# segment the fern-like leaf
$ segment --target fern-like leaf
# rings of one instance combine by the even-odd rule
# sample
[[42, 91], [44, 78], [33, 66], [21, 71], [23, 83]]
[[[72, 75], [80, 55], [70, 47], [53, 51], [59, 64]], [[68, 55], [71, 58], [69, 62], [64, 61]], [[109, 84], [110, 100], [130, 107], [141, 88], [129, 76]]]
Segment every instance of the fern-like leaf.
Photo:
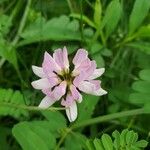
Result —
[[138, 141], [138, 134], [132, 130], [130, 132], [128, 129], [125, 129], [120, 133], [116, 130], [112, 133], [112, 137], [107, 134], [103, 134], [101, 138], [99, 139], [97, 139], [97, 138], [92, 141], [93, 140], [87, 140], [86, 144], [87, 148], [87, 150], [141, 150], [147, 146], [148, 142], [144, 140], [142, 140]]
[[[20, 119], [19, 120], [23, 117], [28, 117], [28, 112], [26, 110], [22, 109], [18, 108], [20, 107], [17, 108], [18, 105], [23, 105], [25, 104], [24, 101], [23, 95], [19, 92], [21, 91], [14, 91], [11, 89], [0, 89], [0, 116], [10, 116], [16, 119]], [[14, 107], [15, 106], [17, 107]]]

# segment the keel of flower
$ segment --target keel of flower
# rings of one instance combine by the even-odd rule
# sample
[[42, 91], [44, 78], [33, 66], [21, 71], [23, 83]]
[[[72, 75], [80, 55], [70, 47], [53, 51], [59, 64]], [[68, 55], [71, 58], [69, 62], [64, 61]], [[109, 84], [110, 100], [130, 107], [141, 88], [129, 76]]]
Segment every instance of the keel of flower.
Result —
[[72, 63], [75, 67], [72, 69], [68, 59], [68, 53], [66, 47], [62, 48], [64, 49], [58, 49], [54, 51], [53, 57], [45, 51], [42, 67], [32, 66], [32, 70], [37, 76], [41, 78], [41, 79], [34, 81], [31, 83], [34, 88], [37, 89], [41, 90], [45, 95], [39, 106], [41, 108], [47, 108], [49, 107], [57, 101], [61, 100], [61, 105], [65, 107], [66, 107], [66, 113], [68, 118], [70, 122], [73, 122], [77, 117], [77, 101], [78, 103], [82, 102], [82, 97], [81, 92], [85, 92], [85, 93], [94, 95], [99, 96], [106, 94], [107, 92], [101, 88], [101, 82], [98, 80], [94, 80], [97, 78], [101, 76], [104, 72], [104, 68], [95, 69], [97, 68], [96, 63], [95, 61], [91, 61], [88, 57], [88, 53], [87, 51], [83, 49], [79, 49], [73, 59]]

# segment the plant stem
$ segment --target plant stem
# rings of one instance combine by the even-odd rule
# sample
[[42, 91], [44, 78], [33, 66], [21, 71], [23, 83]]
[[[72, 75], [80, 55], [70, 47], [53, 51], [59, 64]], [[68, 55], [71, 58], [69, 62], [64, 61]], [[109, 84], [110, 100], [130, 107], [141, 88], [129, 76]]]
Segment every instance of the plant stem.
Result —
[[[28, 0], [27, 3], [23, 16], [21, 21], [16, 35], [12, 41], [11, 44], [13, 47], [17, 47], [16, 46], [18, 42], [20, 37], [19, 37], [25, 25], [27, 17], [31, 3], [31, 0]], [[0, 69], [2, 67], [6, 60], [4, 57], [0, 62]], [[12, 16], [14, 16], [14, 14], [15, 14], [17, 10], [15, 8], [15, 11], [14, 11]], [[19, 6], [19, 3], [16, 5]], [[13, 50], [13, 49], [14, 48], [10, 49]], [[12, 17], [11, 18], [12, 20]]]
[[70, 0], [66, 0], [67, 2], [71, 13], [73, 13], [73, 8]]
[[0, 102], [0, 107], [3, 106], [11, 107], [19, 109], [24, 109], [30, 111], [48, 111], [46, 110], [53, 111], [64, 110], [67, 108], [61, 107], [54, 107], [46, 108], [46, 109], [44, 108], [40, 108], [35, 106], [31, 106], [21, 105], [10, 103], [4, 102]]
[[31, 0], [28, 0], [27, 3], [23, 16], [21, 21], [16, 35], [13, 41], [12, 40], [12, 45], [15, 46], [19, 40], [19, 36], [21, 33], [25, 25], [28, 14], [31, 3]]
[[125, 111], [112, 114], [102, 116], [86, 120], [80, 123], [76, 124], [75, 124], [70, 128], [74, 129], [79, 128], [81, 127], [90, 125], [98, 123], [104, 122], [115, 119], [129, 116], [144, 114], [144, 112], [145, 114], [144, 109], [135, 109], [133, 110]]
[[61, 145], [64, 141], [67, 135], [71, 132], [71, 128], [67, 128], [66, 131], [60, 139], [57, 145], [56, 146], [55, 150], [59, 150], [59, 149]]

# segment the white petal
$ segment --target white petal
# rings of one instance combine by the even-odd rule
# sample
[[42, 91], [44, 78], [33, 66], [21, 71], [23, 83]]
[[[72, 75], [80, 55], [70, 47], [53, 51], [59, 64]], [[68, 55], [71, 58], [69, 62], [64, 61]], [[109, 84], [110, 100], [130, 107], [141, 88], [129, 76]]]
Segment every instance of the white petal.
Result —
[[36, 66], [32, 65], [32, 69], [35, 75], [38, 75], [36, 76], [43, 78], [41, 77], [45, 77], [45, 73], [43, 72], [43, 68], [41, 67]]
[[78, 89], [86, 93], [91, 94], [93, 93], [95, 89], [95, 85], [87, 81], [83, 81], [79, 84], [78, 88], [80, 88]]
[[46, 96], [42, 99], [42, 100], [40, 104], [39, 105], [40, 108], [47, 108], [52, 105], [55, 101], [56, 100], [52, 100], [50, 97]]
[[79, 93], [79, 99], [76, 101], [79, 103], [81, 103], [83, 99], [82, 95]]
[[66, 113], [69, 120], [71, 122], [75, 121], [75, 120], [77, 117], [77, 106], [75, 101], [73, 101], [71, 106], [70, 107], [66, 109]]
[[46, 89], [51, 87], [51, 86], [47, 78], [43, 78], [32, 82], [31, 85], [36, 89]]
[[99, 69], [95, 69], [94, 73], [90, 76], [87, 78], [90, 80], [95, 79], [99, 77], [105, 72], [105, 68], [101, 68]]
[[98, 90], [93, 92], [92, 94], [98, 96], [99, 96], [107, 94], [107, 91], [106, 91], [101, 88]]

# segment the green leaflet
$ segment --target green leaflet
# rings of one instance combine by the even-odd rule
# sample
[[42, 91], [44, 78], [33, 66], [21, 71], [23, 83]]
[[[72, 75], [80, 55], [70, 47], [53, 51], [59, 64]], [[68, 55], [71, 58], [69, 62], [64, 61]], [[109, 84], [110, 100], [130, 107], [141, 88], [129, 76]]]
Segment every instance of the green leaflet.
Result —
[[56, 140], [52, 133], [48, 130], [48, 128], [50, 125], [48, 122], [44, 125], [40, 124], [38, 121], [34, 124], [27, 122], [23, 122], [18, 124], [13, 127], [12, 132], [14, 136], [17, 140], [21, 146], [23, 150], [53, 150], [56, 144]]
[[76, 122], [74, 123], [77, 123], [84, 120], [91, 118], [92, 115], [95, 107], [99, 99], [99, 98], [98, 96], [86, 95], [84, 93], [83, 98], [83, 100], [81, 104], [78, 105], [78, 118]]
[[150, 6], [150, 1], [148, 0], [136, 0], [133, 7], [130, 17], [129, 22], [129, 34], [132, 34], [140, 25], [148, 13]]
[[150, 84], [149, 80], [150, 74], [150, 70], [148, 69], [144, 69], [146, 70], [142, 70], [139, 74], [139, 77], [142, 79], [138, 79], [140, 80], [134, 82], [132, 85], [132, 87], [135, 92], [131, 93], [129, 98], [130, 102], [135, 104], [139, 106], [139, 105], [141, 106], [146, 105], [150, 103]]
[[122, 11], [122, 8], [120, 4], [119, 0], [112, 0], [106, 9], [105, 15], [103, 19], [101, 24], [101, 28], [105, 27], [106, 33], [106, 37], [107, 39], [112, 32], [113, 32], [117, 25], [120, 19]]
[[21, 95], [20, 91], [14, 91], [11, 89], [0, 89], [0, 116], [11, 116], [15, 118], [20, 120], [21, 119], [25, 117], [29, 117], [27, 116], [29, 115], [27, 111], [23, 109], [11, 106], [11, 104], [16, 106], [18, 105], [22, 105], [26, 104], [24, 102], [24, 98], [22, 94]]
[[93, 16], [94, 20], [94, 21], [98, 29], [100, 26], [101, 20], [101, 16], [102, 10], [101, 1], [100, 0], [96, 0], [95, 2], [94, 13], [94, 18]]
[[16, 53], [16, 49], [9, 43], [1, 37], [0, 38], [0, 56], [7, 60], [8, 61], [17, 69], [18, 67], [17, 57]]
[[[76, 20], [74, 20], [70, 21], [69, 17], [63, 15], [57, 18], [52, 18], [52, 19], [47, 21], [43, 18], [37, 18], [37, 20], [36, 21], [32, 23], [27, 27], [26, 28], [21, 35], [21, 36], [24, 40], [19, 43], [19, 45], [29, 44], [32, 43], [42, 41], [52, 40], [57, 41], [63, 41], [67, 40], [72, 41], [70, 40], [80, 41], [81, 39], [81, 35], [79, 29], [79, 22]], [[85, 37], [87, 36], [88, 38], [88, 36], [85, 32]]]
[[85, 136], [77, 132], [72, 132], [66, 137], [65, 144], [65, 149], [68, 150], [81, 150], [85, 147], [85, 143], [87, 139], [86, 138]]
[[147, 146], [148, 142], [144, 140], [142, 140], [138, 141], [138, 134], [132, 130], [130, 132], [128, 129], [124, 129], [120, 134], [116, 129], [112, 134], [113, 138], [107, 134], [104, 134], [100, 137], [102, 138], [96, 139], [96, 138], [93, 140], [87, 140], [86, 144], [87, 150], [122, 150], [124, 149], [129, 150], [134, 149], [141, 150]]
[[140, 41], [136, 42], [133, 42], [126, 44], [132, 48], [137, 49], [135, 50], [139, 50], [145, 53], [146, 54], [150, 55], [150, 43], [149, 42], [145, 42]]

